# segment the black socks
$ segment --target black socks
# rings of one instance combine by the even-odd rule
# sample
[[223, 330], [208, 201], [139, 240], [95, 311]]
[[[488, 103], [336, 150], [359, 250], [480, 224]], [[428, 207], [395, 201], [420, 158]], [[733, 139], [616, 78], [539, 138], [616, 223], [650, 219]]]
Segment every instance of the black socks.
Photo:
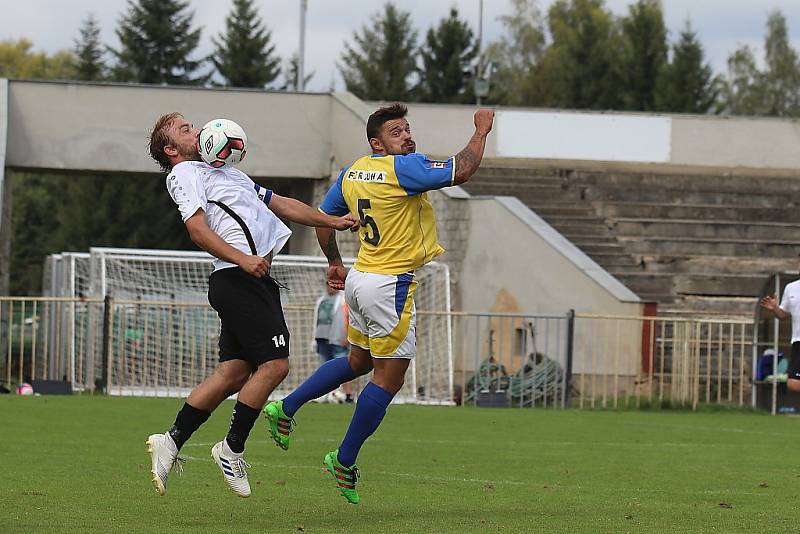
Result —
[[252, 429], [260, 414], [261, 410], [249, 406], [239, 401], [237, 401], [232, 414], [231, 421], [231, 425], [226, 440], [231, 451], [235, 453], [241, 453], [244, 451], [245, 443]]
[[186, 402], [177, 415], [174, 424], [169, 433], [176, 445], [179, 451], [183, 445], [190, 437], [210, 416], [210, 412], [198, 409], [193, 407]]

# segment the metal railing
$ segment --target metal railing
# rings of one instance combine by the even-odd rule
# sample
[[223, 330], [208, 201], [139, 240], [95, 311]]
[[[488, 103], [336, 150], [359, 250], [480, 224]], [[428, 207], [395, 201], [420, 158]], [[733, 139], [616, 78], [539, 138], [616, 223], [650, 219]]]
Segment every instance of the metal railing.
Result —
[[[410, 401], [490, 406], [608, 408], [662, 404], [696, 407], [703, 403], [755, 407], [753, 375], [756, 357], [752, 322], [664, 317], [573, 314], [562, 315], [418, 311], [418, 355], [407, 376], [403, 396]], [[193, 303], [29, 297], [0, 297], [0, 346], [2, 379], [8, 386], [38, 378], [70, 381], [76, 390], [104, 391], [112, 394], [185, 395], [213, 369], [217, 361], [219, 322], [216, 313], [206, 303]], [[291, 334], [292, 371], [279, 393], [289, 392], [320, 364], [311, 347], [313, 309], [288, 305], [285, 311]]]
[[599, 407], [640, 406], [641, 402], [689, 406], [696, 410], [699, 403], [752, 406], [753, 371], [755, 358], [752, 322], [724, 320], [645, 316], [625, 316], [576, 314], [573, 380], [576, 389], [577, 407]]

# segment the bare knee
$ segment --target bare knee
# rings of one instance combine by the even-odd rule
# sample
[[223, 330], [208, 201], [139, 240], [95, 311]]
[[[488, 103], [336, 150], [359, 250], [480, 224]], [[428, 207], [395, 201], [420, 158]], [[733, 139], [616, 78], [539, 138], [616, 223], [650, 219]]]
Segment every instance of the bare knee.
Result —
[[289, 372], [289, 362], [288, 358], [282, 358], [269, 361], [259, 367], [259, 372], [266, 372], [271, 377], [279, 382], [284, 380], [287, 376]]
[[800, 392], [800, 380], [798, 379], [788, 379], [787, 382], [787, 388], [789, 391], [796, 392]]
[[217, 368], [215, 372], [220, 379], [224, 384], [227, 390], [234, 392], [239, 390], [242, 388], [249, 378], [251, 373], [249, 366], [228, 366], [222, 365]]
[[370, 372], [373, 368], [372, 358], [370, 352], [360, 348], [361, 347], [351, 347], [351, 350], [348, 356], [348, 362], [352, 370], [356, 376], [361, 376]]
[[404, 376], [389, 376], [385, 375], [379, 376], [373, 376], [372, 382], [391, 394], [396, 395], [404, 385]]

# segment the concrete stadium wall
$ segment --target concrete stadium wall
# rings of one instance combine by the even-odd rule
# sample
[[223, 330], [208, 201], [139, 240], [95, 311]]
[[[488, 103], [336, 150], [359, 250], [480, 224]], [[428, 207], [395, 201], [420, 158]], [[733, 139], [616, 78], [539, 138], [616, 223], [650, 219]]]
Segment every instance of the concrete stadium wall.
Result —
[[[493, 132], [487, 143], [486, 157], [501, 160], [525, 159], [612, 162], [649, 163], [677, 166], [740, 167], [759, 169], [797, 169], [800, 165], [800, 121], [792, 119], [597, 112], [586, 112], [498, 108]], [[419, 151], [437, 156], [455, 155], [465, 144], [472, 131], [472, 119], [476, 106], [419, 104], [410, 104], [409, 114]], [[371, 102], [373, 108], [381, 103]]]
[[148, 155], [146, 145], [149, 133], [158, 116], [171, 111], [179, 111], [198, 126], [218, 116], [230, 117], [240, 123], [248, 134], [248, 155], [240, 167], [251, 176], [301, 177], [318, 178], [328, 175], [331, 150], [331, 97], [326, 94], [305, 94], [129, 85], [10, 81], [8, 102], [9, 130], [6, 165], [13, 168], [70, 170], [100, 172], [160, 172]]

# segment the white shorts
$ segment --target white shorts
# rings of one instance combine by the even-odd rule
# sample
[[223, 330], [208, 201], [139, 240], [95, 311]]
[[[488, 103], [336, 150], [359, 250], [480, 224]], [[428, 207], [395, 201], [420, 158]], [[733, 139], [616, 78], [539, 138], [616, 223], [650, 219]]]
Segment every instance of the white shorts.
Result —
[[348, 340], [352, 344], [370, 351], [374, 358], [414, 358], [416, 351], [415, 327], [416, 317], [413, 296], [418, 284], [412, 273], [392, 275], [361, 272], [351, 267], [345, 282], [345, 297], [349, 310]]

